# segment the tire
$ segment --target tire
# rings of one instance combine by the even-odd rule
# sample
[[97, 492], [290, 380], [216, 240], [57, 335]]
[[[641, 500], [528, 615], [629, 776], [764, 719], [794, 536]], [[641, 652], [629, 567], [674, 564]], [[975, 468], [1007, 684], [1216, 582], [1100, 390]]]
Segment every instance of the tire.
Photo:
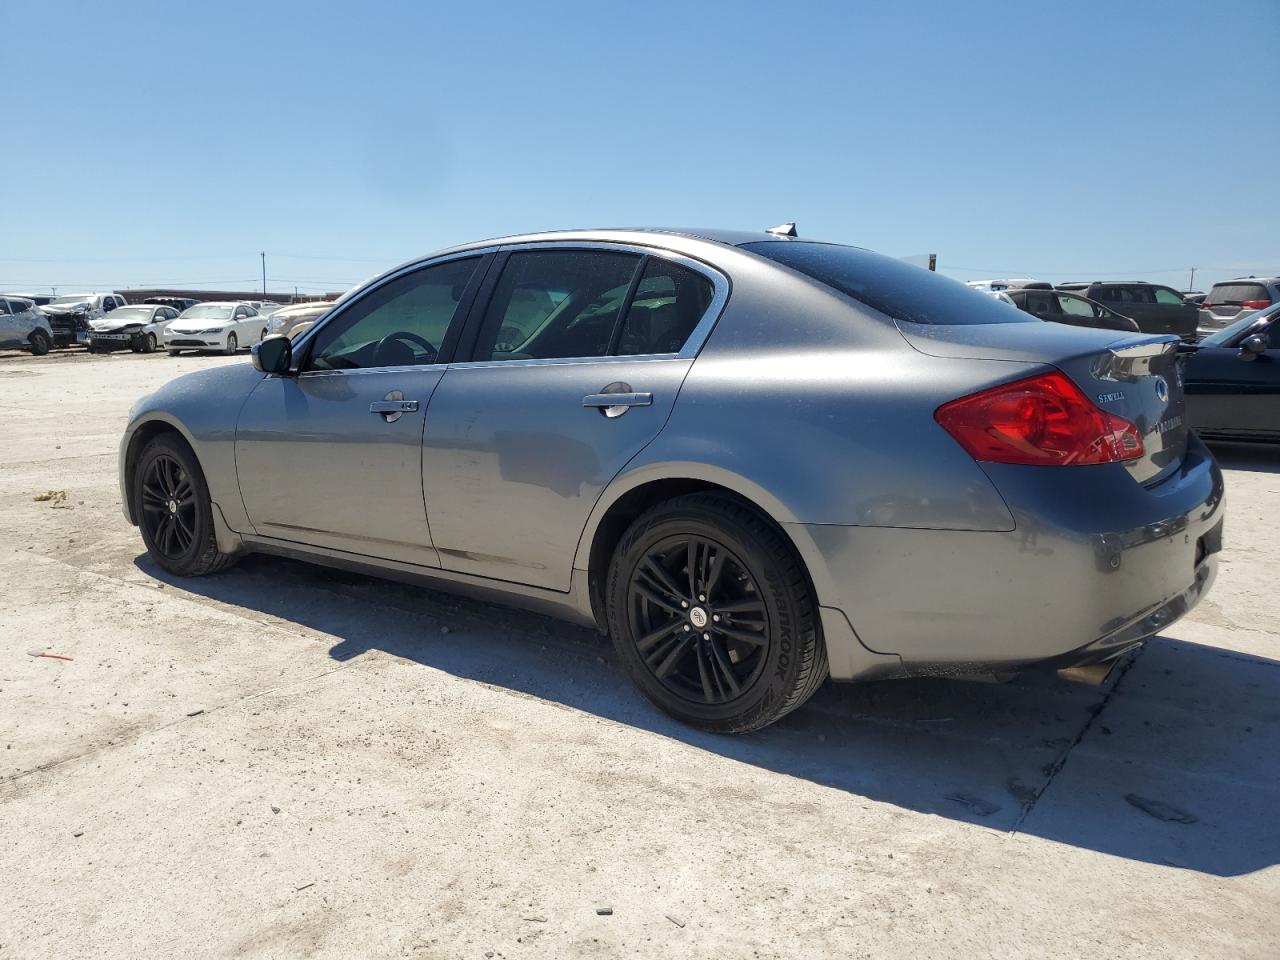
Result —
[[224, 351], [225, 355], [234, 355], [238, 349], [238, 340], [235, 333], [228, 333]]
[[[740, 733], [760, 729], [805, 703], [829, 675], [818, 613], [818, 606], [801, 560], [783, 534], [755, 509], [730, 497], [701, 492], [676, 498], [651, 508], [629, 527], [611, 558], [605, 593], [609, 631], [618, 655], [642, 693], [659, 708], [686, 724], [717, 733]], [[694, 557], [694, 586], [688, 582], [689, 558]]]
[[267, 337], [268, 333], [267, 329], [263, 328], [260, 333], [259, 341], [263, 340]]
[[30, 334], [29, 338], [30, 351], [35, 356], [43, 356], [49, 353], [52, 345], [50, 338], [42, 329], [36, 329]]
[[157, 340], [154, 333], [148, 333], [144, 339], [142, 347], [142, 352], [148, 354], [154, 354], [157, 350]]
[[212, 574], [231, 566], [237, 558], [219, 551], [216, 541], [211, 502], [206, 482], [197, 460], [185, 441], [170, 432], [149, 441], [139, 457], [130, 484], [133, 511], [150, 557], [163, 569], [178, 576], [188, 577]]
[[96, 347], [91, 344], [86, 344], [86, 352], [90, 354], [96, 354], [98, 351]]
[[132, 353], [138, 354], [144, 351], [141, 345], [136, 343], [131, 343], [129, 348]]

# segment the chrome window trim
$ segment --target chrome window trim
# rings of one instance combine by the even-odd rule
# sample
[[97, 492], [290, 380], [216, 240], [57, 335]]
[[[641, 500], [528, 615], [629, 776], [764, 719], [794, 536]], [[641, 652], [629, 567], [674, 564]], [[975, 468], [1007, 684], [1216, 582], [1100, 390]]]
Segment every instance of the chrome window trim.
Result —
[[299, 355], [322, 329], [378, 288], [416, 270], [456, 260], [501, 253], [535, 250], [565, 250], [586, 249], [622, 252], [668, 260], [703, 275], [713, 286], [712, 300], [680, 351], [674, 353], [614, 355], [609, 356], [471, 361], [440, 364], [302, 371], [293, 374], [296, 378], [347, 374], [442, 369], [466, 369], [496, 367], [604, 363], [643, 360], [692, 360], [697, 356], [723, 312], [731, 291], [731, 283], [725, 274], [704, 262], [661, 246], [635, 243], [579, 240], [547, 240], [492, 245], [428, 257], [399, 266], [369, 282], [347, 301], [342, 301], [316, 319], [313, 324], [293, 345], [293, 352]]

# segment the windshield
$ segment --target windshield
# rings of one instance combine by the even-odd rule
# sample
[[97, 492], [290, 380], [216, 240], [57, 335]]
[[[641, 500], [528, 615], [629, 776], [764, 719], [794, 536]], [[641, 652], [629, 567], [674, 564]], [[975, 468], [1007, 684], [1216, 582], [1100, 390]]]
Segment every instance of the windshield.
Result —
[[52, 304], [71, 304], [87, 302], [93, 297], [87, 293], [82, 295], [71, 295], [56, 297], [49, 302]]
[[1199, 342], [1203, 346], [1226, 346], [1243, 331], [1268, 318], [1280, 315], [1280, 304], [1276, 304], [1266, 310], [1247, 313], [1222, 329], [1205, 337]]
[[111, 313], [110, 318], [113, 322], [119, 321], [123, 321], [127, 322], [132, 321], [136, 322], [149, 320], [154, 308], [150, 307], [136, 306], [127, 306], [118, 308]]
[[234, 309], [234, 305], [200, 304], [189, 308], [181, 314], [180, 319], [229, 319]]
[[1036, 318], [963, 283], [889, 257], [854, 247], [825, 243], [798, 241], [762, 241], [743, 245], [745, 249], [798, 271], [894, 319], [925, 324], [981, 324], [1038, 322]]

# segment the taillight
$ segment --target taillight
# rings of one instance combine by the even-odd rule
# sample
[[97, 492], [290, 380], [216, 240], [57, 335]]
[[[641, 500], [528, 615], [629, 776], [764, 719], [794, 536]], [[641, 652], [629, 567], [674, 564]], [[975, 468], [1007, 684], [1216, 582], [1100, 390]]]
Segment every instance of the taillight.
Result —
[[1100, 409], [1063, 373], [1056, 371], [1003, 385], [946, 403], [935, 411], [935, 420], [948, 431], [975, 460], [1013, 464], [1042, 465], [1081, 465], [1124, 461], [1142, 456], [1145, 448], [1137, 426], [1128, 420]]
[[1249, 310], [1259, 310], [1264, 309], [1271, 305], [1269, 300], [1254, 299], [1256, 300], [1250, 300], [1242, 301], [1240, 305], [1242, 309]]

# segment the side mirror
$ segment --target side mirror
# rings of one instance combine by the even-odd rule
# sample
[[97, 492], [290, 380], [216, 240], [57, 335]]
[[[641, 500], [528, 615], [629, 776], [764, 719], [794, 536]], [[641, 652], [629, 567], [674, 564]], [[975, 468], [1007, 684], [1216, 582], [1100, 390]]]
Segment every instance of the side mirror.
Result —
[[279, 335], [271, 335], [252, 346], [251, 355], [254, 367], [262, 373], [286, 375], [289, 373], [292, 360], [292, 344], [289, 338]]
[[1240, 359], [1247, 361], [1252, 361], [1265, 352], [1267, 348], [1267, 341], [1261, 334], [1253, 334], [1242, 341], [1240, 345]]

